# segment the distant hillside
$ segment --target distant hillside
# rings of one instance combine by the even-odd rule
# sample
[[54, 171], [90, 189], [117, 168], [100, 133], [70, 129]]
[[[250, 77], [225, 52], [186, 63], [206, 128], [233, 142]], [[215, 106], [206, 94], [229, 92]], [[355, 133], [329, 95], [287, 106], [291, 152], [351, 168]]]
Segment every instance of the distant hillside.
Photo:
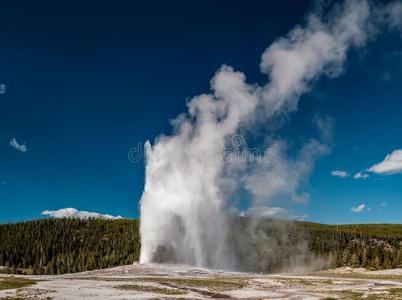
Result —
[[[138, 220], [97, 220], [61, 219], [46, 219], [34, 221], [0, 225], [0, 266], [4, 266], [0, 271], [5, 272], [21, 272], [37, 274], [58, 274], [104, 268], [133, 263], [139, 259], [140, 244]], [[261, 262], [258, 271], [274, 271], [280, 269], [287, 260], [291, 260], [300, 251], [300, 245], [305, 245], [309, 253], [313, 253], [315, 257], [319, 257], [331, 262], [330, 267], [344, 266], [363, 267], [375, 269], [402, 267], [402, 225], [375, 224], [365, 225], [326, 225], [314, 223], [264, 220], [258, 226], [258, 233], [245, 252], [241, 253], [240, 260], [245, 261], [253, 254]], [[232, 240], [238, 241], [240, 236], [248, 233], [244, 231], [248, 220], [243, 218], [237, 223], [233, 230]], [[272, 259], [273, 252], [278, 259]]]

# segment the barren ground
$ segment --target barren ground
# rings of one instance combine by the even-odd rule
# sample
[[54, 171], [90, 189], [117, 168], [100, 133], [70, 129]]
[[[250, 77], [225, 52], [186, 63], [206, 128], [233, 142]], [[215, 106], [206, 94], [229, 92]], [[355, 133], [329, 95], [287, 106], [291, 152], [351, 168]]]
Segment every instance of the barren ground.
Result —
[[[185, 266], [149, 264], [145, 265], [135, 264], [113, 268], [80, 273], [52, 276], [13, 276], [33, 280], [35, 284], [13, 289], [0, 290], [0, 299], [147, 299], [205, 299], [209, 298], [236, 299], [402, 299], [402, 269], [397, 269], [382, 271], [369, 271], [361, 269], [342, 268], [303, 275], [273, 274], [257, 274], [216, 271]], [[10, 281], [11, 275], [0, 275], [0, 282], [6, 279]]]

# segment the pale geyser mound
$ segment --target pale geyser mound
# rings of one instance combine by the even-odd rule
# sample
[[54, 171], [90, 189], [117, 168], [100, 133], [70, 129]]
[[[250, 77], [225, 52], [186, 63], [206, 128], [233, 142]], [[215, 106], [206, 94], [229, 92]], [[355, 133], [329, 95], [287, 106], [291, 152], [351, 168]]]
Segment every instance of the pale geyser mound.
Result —
[[[309, 139], [299, 150], [296, 156], [287, 155], [287, 142], [274, 134], [287, 114], [296, 111], [300, 96], [311, 89], [314, 82], [323, 76], [333, 78], [342, 74], [347, 56], [351, 49], [361, 49], [381, 31], [401, 28], [401, 15], [395, 12], [402, 12], [400, 2], [394, 2], [381, 6], [362, 0], [352, 0], [322, 8], [323, 0], [306, 17], [304, 25], [297, 26], [284, 37], [278, 39], [264, 51], [261, 58], [260, 69], [268, 78], [265, 86], [247, 83], [245, 75], [224, 64], [211, 79], [211, 91], [193, 98], [187, 103], [188, 111], [180, 115], [172, 122], [173, 132], [170, 136], [160, 135], [153, 144], [146, 142], [146, 182], [141, 201], [141, 250], [140, 263], [171, 262], [213, 268], [238, 269], [241, 263], [232, 242], [237, 236], [230, 235], [231, 219], [236, 211], [236, 204], [232, 199], [240, 189], [249, 198], [252, 207], [269, 207], [278, 196], [291, 203], [308, 201], [308, 194], [300, 192], [314, 165], [315, 160], [329, 152], [331, 147], [331, 118], [319, 117], [315, 120], [320, 137]], [[274, 164], [264, 156], [255, 156], [252, 163], [247, 159], [227, 159], [229, 154], [247, 146], [243, 138], [260, 131], [263, 127], [265, 134], [264, 142], [260, 147], [263, 153], [269, 148], [275, 150]], [[246, 248], [247, 240], [242, 244]]]

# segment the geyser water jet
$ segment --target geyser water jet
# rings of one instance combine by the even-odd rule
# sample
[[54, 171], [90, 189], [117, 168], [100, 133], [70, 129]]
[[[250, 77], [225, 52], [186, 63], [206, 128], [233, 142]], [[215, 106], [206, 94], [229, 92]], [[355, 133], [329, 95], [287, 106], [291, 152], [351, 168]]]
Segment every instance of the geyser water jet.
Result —
[[237, 269], [239, 264], [228, 241], [229, 219], [232, 208], [231, 197], [240, 187], [247, 192], [254, 206], [270, 208], [271, 200], [279, 195], [283, 198], [295, 202], [308, 201], [308, 194], [300, 192], [300, 186], [309, 175], [316, 159], [330, 151], [329, 123], [323, 117], [315, 121], [321, 132], [320, 139], [311, 139], [303, 146], [295, 157], [288, 157], [286, 150], [286, 143], [278, 138], [268, 137], [268, 145], [276, 150], [276, 164], [269, 163], [263, 158], [258, 158], [251, 164], [247, 161], [222, 159], [224, 153], [233, 148], [232, 137], [240, 132], [247, 134], [276, 121], [280, 116], [297, 110], [300, 95], [308, 91], [319, 76], [336, 77], [342, 73], [347, 54], [350, 49], [364, 46], [378, 31], [378, 25], [393, 24], [395, 17], [389, 13], [391, 5], [400, 5], [400, 3], [392, 3], [380, 9], [363, 0], [351, 0], [337, 5], [324, 16], [326, 9], [318, 8], [307, 16], [305, 26], [296, 26], [286, 37], [280, 38], [267, 48], [262, 55], [260, 69], [268, 78], [267, 84], [263, 86], [247, 83], [244, 74], [224, 65], [216, 73], [211, 81], [211, 92], [194, 97], [187, 105], [189, 110], [173, 121], [173, 133], [168, 136], [159, 136], [153, 144], [145, 143], [146, 157], [146, 182], [141, 201], [141, 264], [155, 261], [181, 263], [214, 268]]

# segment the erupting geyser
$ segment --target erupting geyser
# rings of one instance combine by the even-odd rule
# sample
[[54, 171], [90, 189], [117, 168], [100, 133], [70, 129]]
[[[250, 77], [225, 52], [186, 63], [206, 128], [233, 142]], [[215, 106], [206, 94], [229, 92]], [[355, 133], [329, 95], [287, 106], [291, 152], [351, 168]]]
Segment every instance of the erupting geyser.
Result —
[[330, 139], [328, 118], [317, 118], [316, 123], [321, 133], [320, 139], [311, 139], [303, 146], [295, 157], [287, 157], [286, 143], [269, 135], [267, 145], [275, 150], [274, 165], [262, 157], [256, 157], [252, 164], [247, 160], [222, 159], [233, 148], [232, 137], [240, 132], [245, 134], [259, 127], [274, 123], [282, 115], [297, 110], [299, 96], [311, 88], [311, 83], [321, 76], [335, 77], [341, 74], [350, 47], [361, 47], [376, 34], [380, 25], [396, 26], [394, 13], [396, 7], [402, 12], [400, 3], [392, 3], [383, 8], [376, 7], [363, 0], [355, 0], [336, 5], [326, 14], [327, 9], [320, 7], [307, 16], [305, 26], [297, 26], [285, 37], [279, 39], [267, 48], [262, 55], [260, 70], [268, 76], [268, 83], [264, 86], [246, 83], [245, 75], [227, 66], [222, 66], [211, 80], [211, 93], [197, 96], [188, 102], [188, 112], [177, 117], [173, 123], [174, 129], [172, 135], [158, 137], [153, 146], [146, 142], [146, 183], [141, 202], [141, 263], [156, 261], [181, 263], [216, 268], [235, 269], [238, 264], [228, 243], [228, 237], [231, 195], [240, 188], [247, 192], [254, 206], [269, 206], [271, 200], [277, 196], [294, 201], [305, 201], [308, 195], [300, 193], [300, 185], [310, 172], [316, 158], [328, 152]]

